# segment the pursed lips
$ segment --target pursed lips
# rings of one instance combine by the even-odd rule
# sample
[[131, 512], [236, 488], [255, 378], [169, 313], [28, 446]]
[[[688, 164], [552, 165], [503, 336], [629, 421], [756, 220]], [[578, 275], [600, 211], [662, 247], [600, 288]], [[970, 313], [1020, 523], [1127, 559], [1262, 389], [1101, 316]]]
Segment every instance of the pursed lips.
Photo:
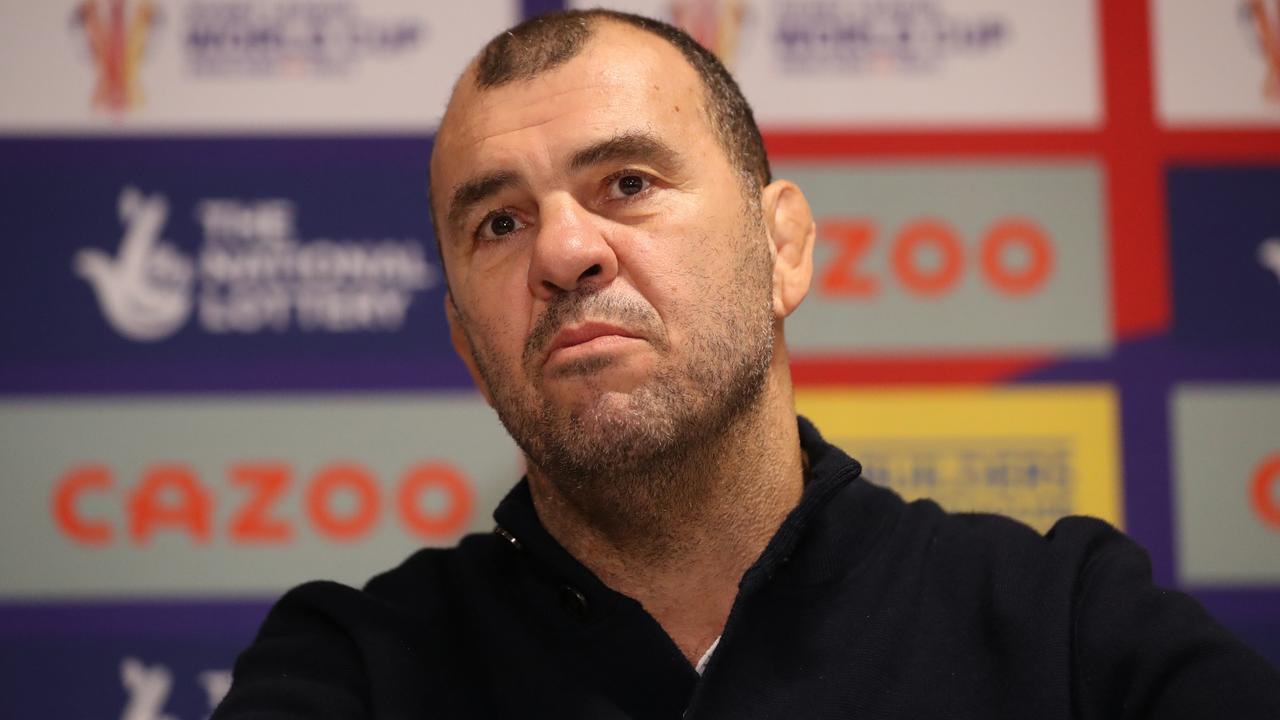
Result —
[[562, 328], [553, 338], [546, 353], [543, 364], [547, 363], [559, 351], [582, 345], [604, 338], [643, 339], [641, 335], [616, 325], [599, 322], [586, 322]]

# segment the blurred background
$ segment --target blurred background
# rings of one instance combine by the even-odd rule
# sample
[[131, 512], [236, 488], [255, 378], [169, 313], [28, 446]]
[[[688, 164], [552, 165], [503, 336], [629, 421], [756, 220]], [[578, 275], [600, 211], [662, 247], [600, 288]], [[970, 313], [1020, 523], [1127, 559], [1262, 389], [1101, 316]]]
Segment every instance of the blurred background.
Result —
[[[566, 6], [550, 0], [52, 0], [0, 2], [0, 404], [0, 716], [198, 720], [225, 693], [233, 660], [283, 589], [313, 577], [358, 584], [422, 547], [491, 529], [490, 511], [521, 473], [519, 456], [450, 349], [442, 311], [442, 280], [426, 206], [427, 167], [434, 129], [457, 73], [487, 38], [527, 16]], [[801, 411], [865, 465], [869, 477], [910, 497], [933, 496], [950, 509], [1005, 511], [1043, 530], [1064, 513], [1096, 514], [1122, 527], [1149, 549], [1156, 582], [1189, 591], [1249, 644], [1280, 665], [1280, 3], [1257, 0], [631, 0], [610, 5], [681, 24], [727, 62], [756, 110], [776, 173], [803, 186], [819, 218], [817, 269], [810, 298], [787, 326]]]

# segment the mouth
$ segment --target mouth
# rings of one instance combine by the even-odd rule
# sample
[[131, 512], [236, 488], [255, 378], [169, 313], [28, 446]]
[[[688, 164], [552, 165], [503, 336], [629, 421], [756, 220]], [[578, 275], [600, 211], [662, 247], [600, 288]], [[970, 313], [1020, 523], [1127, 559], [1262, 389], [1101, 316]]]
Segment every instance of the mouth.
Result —
[[563, 328], [553, 338], [550, 344], [544, 361], [544, 365], [568, 361], [588, 355], [622, 348], [628, 345], [645, 340], [639, 334], [622, 327], [606, 323], [596, 322], [589, 322]]

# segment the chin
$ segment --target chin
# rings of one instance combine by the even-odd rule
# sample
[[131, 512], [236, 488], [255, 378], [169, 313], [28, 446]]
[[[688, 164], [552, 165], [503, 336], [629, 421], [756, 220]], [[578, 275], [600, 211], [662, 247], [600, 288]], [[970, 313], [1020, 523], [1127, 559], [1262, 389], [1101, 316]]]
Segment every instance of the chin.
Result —
[[618, 471], [645, 464], [647, 460], [668, 453], [676, 435], [676, 421], [671, 407], [644, 387], [630, 392], [610, 390], [597, 393], [580, 399], [568, 413], [544, 426], [540, 457], [535, 459], [547, 469], [578, 475], [608, 468]]

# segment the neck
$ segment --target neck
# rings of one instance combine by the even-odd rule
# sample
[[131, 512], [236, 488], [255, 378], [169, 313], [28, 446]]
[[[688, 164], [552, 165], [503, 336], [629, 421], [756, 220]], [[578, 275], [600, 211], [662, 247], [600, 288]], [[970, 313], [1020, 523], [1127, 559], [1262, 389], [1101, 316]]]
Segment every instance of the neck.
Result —
[[[639, 601], [664, 629], [692, 664], [696, 662], [722, 631], [743, 574], [758, 557], [801, 495], [803, 480], [802, 460], [788, 370], [784, 361], [773, 367], [759, 403], [729, 426], [719, 437], [709, 438], [677, 461], [646, 473], [610, 478], [608, 483], [560, 483], [529, 466], [530, 489], [541, 522], [555, 539], [610, 587]], [[572, 497], [566, 487], [618, 487], [624, 484], [644, 492], [604, 493], [605, 497]]]

